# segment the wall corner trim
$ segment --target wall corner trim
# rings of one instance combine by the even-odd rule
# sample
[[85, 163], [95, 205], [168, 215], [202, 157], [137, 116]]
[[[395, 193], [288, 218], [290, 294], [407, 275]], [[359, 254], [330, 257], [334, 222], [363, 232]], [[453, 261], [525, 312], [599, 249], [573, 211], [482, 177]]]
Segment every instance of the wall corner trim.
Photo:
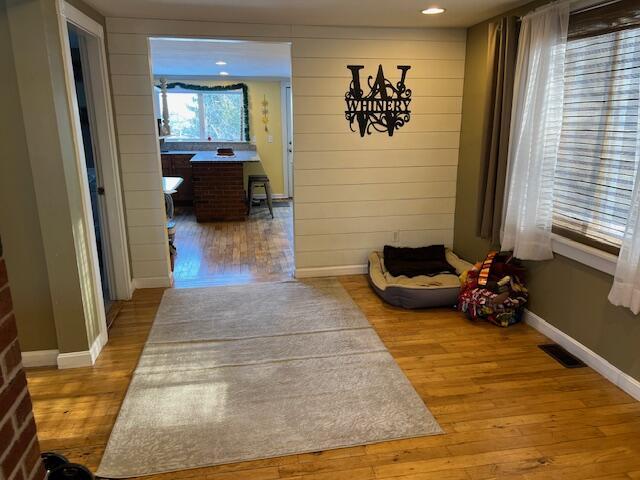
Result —
[[93, 343], [89, 351], [91, 356], [91, 364], [94, 364], [103, 348], [106, 344], [108, 340], [107, 330], [105, 330], [100, 332], [100, 333]]
[[134, 278], [132, 282], [134, 290], [139, 289], [154, 288], [171, 287], [172, 283], [172, 277], [160, 276], [162, 277], [150, 277]]
[[597, 372], [631, 396], [637, 400], [640, 400], [640, 381], [623, 372], [603, 358], [591, 350], [529, 310], [525, 308], [524, 317], [525, 322], [533, 328], [558, 344], [577, 357]]
[[63, 369], [87, 367], [93, 366], [108, 338], [106, 332], [101, 332], [91, 346], [89, 350], [75, 352], [61, 353], [57, 355], [57, 365], [59, 369]]
[[322, 277], [335, 276], [350, 275], [365, 274], [367, 273], [368, 265], [364, 264], [365, 265], [351, 265], [341, 266], [321, 267], [299, 268], [296, 269], [294, 274], [295, 278], [303, 278]]
[[22, 363], [25, 368], [38, 367], [53, 366], [57, 366], [57, 358], [59, 354], [59, 350], [54, 349], [50, 350], [26, 351], [21, 352], [22, 358]]

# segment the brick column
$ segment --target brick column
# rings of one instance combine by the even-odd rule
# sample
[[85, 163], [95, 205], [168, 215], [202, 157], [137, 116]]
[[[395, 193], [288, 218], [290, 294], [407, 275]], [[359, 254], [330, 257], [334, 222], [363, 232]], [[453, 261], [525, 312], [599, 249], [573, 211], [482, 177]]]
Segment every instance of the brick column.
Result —
[[26, 377], [22, 367], [20, 349], [17, 338], [17, 333], [5, 263], [2, 254], [2, 247], [0, 243], [0, 480], [41, 480], [45, 478], [45, 472], [40, 459], [40, 452], [30, 396], [27, 387]]
[[220, 220], [246, 220], [246, 208], [247, 210], [243, 174], [243, 164], [239, 162], [192, 162], [194, 206], [197, 222], [206, 222]]

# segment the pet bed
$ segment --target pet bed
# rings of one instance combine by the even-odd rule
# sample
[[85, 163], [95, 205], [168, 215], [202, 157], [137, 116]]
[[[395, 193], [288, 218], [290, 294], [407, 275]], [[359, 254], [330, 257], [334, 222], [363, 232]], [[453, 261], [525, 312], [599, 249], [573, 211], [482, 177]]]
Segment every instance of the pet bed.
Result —
[[446, 248], [446, 262], [455, 269], [456, 273], [442, 273], [431, 276], [423, 275], [408, 277], [403, 275], [395, 276], [391, 275], [384, 265], [384, 258], [382, 252], [375, 251], [370, 254], [369, 259], [368, 276], [370, 285], [383, 300], [392, 305], [410, 309], [449, 306], [455, 305], [460, 288], [459, 275], [473, 267], [473, 265], [461, 259], [450, 250]]

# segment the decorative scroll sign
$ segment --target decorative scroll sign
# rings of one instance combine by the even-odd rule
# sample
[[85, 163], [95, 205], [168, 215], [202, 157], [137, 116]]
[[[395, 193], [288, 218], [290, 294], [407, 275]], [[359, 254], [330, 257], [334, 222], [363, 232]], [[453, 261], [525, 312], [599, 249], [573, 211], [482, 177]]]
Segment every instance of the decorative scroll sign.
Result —
[[404, 65], [397, 66], [401, 73], [401, 79], [394, 85], [384, 77], [382, 65], [379, 65], [375, 80], [369, 75], [367, 81], [370, 92], [365, 96], [361, 85], [360, 72], [364, 67], [363, 65], [347, 65], [352, 74], [352, 80], [349, 87], [349, 91], [344, 95], [347, 107], [345, 115], [351, 129], [355, 132], [353, 124], [357, 122], [360, 136], [370, 135], [372, 131], [387, 132], [389, 136], [393, 136], [394, 131], [409, 122], [411, 112], [409, 108], [412, 92], [405, 87], [406, 72], [412, 67]]

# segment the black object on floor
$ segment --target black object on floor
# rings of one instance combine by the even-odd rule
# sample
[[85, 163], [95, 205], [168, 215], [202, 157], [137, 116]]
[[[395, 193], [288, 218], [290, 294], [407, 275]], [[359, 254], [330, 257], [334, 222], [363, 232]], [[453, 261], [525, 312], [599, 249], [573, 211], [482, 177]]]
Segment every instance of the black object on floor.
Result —
[[55, 452], [44, 452], [40, 454], [44, 467], [47, 473], [46, 480], [94, 480], [95, 478], [91, 471], [84, 466], [79, 464], [69, 463], [68, 459], [62, 454]]
[[42, 452], [41, 456], [45, 470], [49, 471], [53, 470], [58, 467], [69, 463], [69, 460], [63, 455], [59, 453], [55, 452]]
[[539, 348], [556, 360], [566, 368], [580, 368], [588, 366], [579, 359], [570, 353], [558, 344], [544, 344], [539, 346]]
[[93, 474], [88, 469], [82, 465], [69, 463], [56, 468], [48, 473], [47, 480], [94, 480], [95, 478]]

